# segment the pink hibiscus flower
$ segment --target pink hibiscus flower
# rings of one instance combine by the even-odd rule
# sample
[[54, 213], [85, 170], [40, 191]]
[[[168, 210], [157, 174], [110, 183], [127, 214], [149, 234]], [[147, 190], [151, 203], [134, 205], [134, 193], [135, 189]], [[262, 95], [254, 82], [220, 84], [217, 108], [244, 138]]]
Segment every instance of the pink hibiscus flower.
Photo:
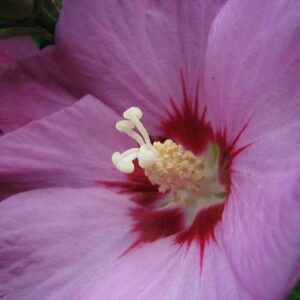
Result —
[[[19, 109], [19, 116], [29, 116], [21, 122], [11, 114], [11, 126], [0, 140], [0, 166], [1, 198], [9, 197], [0, 203], [0, 297], [9, 299], [281, 299], [286, 293], [300, 260], [299, 195], [300, 157], [299, 152], [300, 80], [299, 3], [295, 1], [210, 1], [137, 1], [125, 3], [117, 1], [65, 1], [57, 33], [57, 45], [22, 63], [28, 65], [48, 61], [43, 72], [33, 67], [31, 77], [26, 76], [27, 70], [16, 65], [16, 71], [23, 85], [10, 94], [12, 85], [8, 83], [4, 95], [4, 102], [29, 89], [33, 96], [24, 113]], [[39, 107], [40, 114], [30, 115], [31, 107]], [[95, 96], [86, 96], [75, 102], [77, 98], [88, 93]], [[39, 95], [46, 95], [41, 103], [37, 100]], [[16, 103], [12, 100], [11, 111]]]

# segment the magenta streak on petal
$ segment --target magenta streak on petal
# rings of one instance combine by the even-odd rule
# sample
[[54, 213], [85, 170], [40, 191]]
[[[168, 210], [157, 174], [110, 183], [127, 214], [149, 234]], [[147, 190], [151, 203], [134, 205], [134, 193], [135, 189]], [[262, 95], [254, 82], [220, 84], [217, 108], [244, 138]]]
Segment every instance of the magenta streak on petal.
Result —
[[193, 240], [197, 240], [200, 246], [201, 265], [202, 264], [205, 247], [209, 240], [212, 240], [216, 242], [215, 235], [215, 228], [217, 224], [221, 221], [225, 204], [224, 203], [218, 204], [202, 210], [198, 213], [192, 225], [188, 228], [179, 233], [175, 241], [180, 244], [187, 243], [189, 246]]
[[177, 243], [181, 244], [185, 243], [189, 246], [194, 239], [199, 243], [200, 249], [201, 264], [202, 266], [205, 247], [209, 242], [211, 240], [217, 242], [215, 236], [215, 229], [217, 225], [222, 219], [224, 209], [227, 201], [228, 201], [231, 190], [231, 183], [232, 165], [234, 158], [248, 148], [251, 144], [239, 147], [236, 146], [239, 139], [247, 127], [249, 123], [248, 121], [241, 129], [233, 141], [229, 145], [226, 140], [226, 131], [225, 129], [221, 135], [217, 135], [216, 142], [218, 144], [220, 152], [219, 169], [221, 182], [225, 185], [227, 193], [225, 202], [200, 210], [193, 223], [190, 227], [179, 233], [176, 239]]
[[199, 83], [197, 86], [196, 92], [194, 99], [187, 93], [185, 81], [183, 76], [181, 73], [182, 91], [183, 100], [182, 103], [182, 107], [179, 108], [171, 96], [170, 100], [172, 111], [167, 113], [167, 118], [162, 120], [160, 128], [164, 136], [173, 140], [178, 143], [182, 144], [186, 149], [198, 154], [202, 153], [206, 148], [208, 144], [214, 140], [213, 133], [210, 124], [205, 121], [206, 108], [200, 116], [199, 114], [198, 108], [199, 100]]
[[134, 248], [144, 243], [148, 243], [153, 242], [158, 239], [177, 234], [174, 241], [180, 245], [186, 244], [189, 246], [193, 241], [197, 241], [200, 249], [201, 265], [203, 260], [206, 245], [211, 241], [217, 242], [215, 236], [215, 227], [221, 222], [225, 204], [228, 201], [231, 190], [231, 181], [232, 165], [234, 158], [251, 145], [236, 147], [241, 136], [248, 126], [248, 121], [241, 129], [234, 140], [230, 142], [227, 141], [226, 127], [222, 133], [214, 135], [211, 126], [205, 119], [205, 110], [201, 115], [198, 110], [198, 95], [192, 99], [187, 93], [184, 79], [181, 75], [183, 100], [180, 108], [171, 97], [170, 99], [172, 111], [167, 113], [167, 117], [161, 121], [161, 130], [160, 141], [170, 138], [196, 154], [203, 152], [211, 142], [219, 146], [220, 153], [219, 164], [220, 180], [225, 185], [227, 192], [226, 200], [224, 203], [215, 205], [199, 211], [192, 225], [186, 228], [184, 226], [184, 212], [180, 209], [158, 210], [156, 205], [164, 195], [158, 193], [157, 187], [153, 186], [145, 175], [143, 170], [137, 164], [133, 174], [127, 175], [127, 181], [119, 182], [98, 181], [108, 187], [118, 188], [121, 193], [130, 193], [130, 199], [141, 206], [140, 208], [131, 210], [129, 213], [133, 220], [133, 226], [132, 231], [138, 234], [137, 240], [126, 250], [125, 254]]
[[249, 124], [250, 120], [245, 123], [232, 142], [228, 144], [227, 140], [226, 127], [222, 134], [218, 134], [216, 138], [216, 142], [219, 147], [220, 158], [219, 156], [219, 168], [220, 180], [222, 184], [226, 187], [227, 193], [227, 199], [231, 191], [231, 173], [233, 172], [232, 165], [234, 158], [236, 157], [249, 147], [253, 144], [252, 143], [238, 147], [237, 148], [237, 143]]
[[153, 242], [161, 238], [164, 238], [175, 234], [181, 231], [184, 227], [184, 217], [183, 212], [180, 208], [158, 210], [150, 209], [142, 207], [140, 208], [131, 209], [130, 214], [134, 221], [132, 232], [136, 232], [138, 236], [137, 240], [127, 249], [123, 255], [127, 253], [134, 248], [142, 244], [147, 243]]
[[153, 206], [162, 196], [158, 191], [157, 187], [151, 184], [147, 176], [145, 176], [144, 171], [136, 162], [135, 165], [135, 171], [131, 174], [125, 175], [124, 181], [113, 181], [99, 180], [96, 182], [109, 188], [114, 188], [118, 189], [120, 193], [128, 193], [130, 196], [130, 200], [142, 206], [149, 207]]

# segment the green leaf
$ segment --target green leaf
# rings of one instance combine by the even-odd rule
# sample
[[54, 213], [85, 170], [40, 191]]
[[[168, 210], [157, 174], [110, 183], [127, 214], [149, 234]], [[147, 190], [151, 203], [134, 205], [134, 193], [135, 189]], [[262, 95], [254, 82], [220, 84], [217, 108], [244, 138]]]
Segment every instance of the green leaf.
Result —
[[17, 21], [25, 19], [31, 16], [33, 12], [35, 4], [35, 0], [1, 0], [0, 3], [0, 18], [6, 19], [8, 20]]
[[299, 300], [300, 298], [300, 281], [298, 281], [294, 287], [290, 292], [287, 298], [285, 299], [290, 300]]
[[6, 38], [12, 36], [31, 36], [38, 44], [41, 48], [49, 44], [54, 43], [54, 36], [56, 24], [58, 20], [62, 3], [62, 0], [0, 0], [0, 38]]

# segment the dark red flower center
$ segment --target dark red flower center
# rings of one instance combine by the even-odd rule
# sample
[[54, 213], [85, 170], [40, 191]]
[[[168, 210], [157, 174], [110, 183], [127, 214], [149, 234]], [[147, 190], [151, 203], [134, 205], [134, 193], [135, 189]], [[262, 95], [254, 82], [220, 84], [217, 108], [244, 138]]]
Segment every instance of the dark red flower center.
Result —
[[222, 184], [226, 192], [226, 199], [222, 201], [203, 208], [196, 212], [195, 217], [191, 223], [186, 226], [185, 217], [185, 211], [179, 208], [166, 208], [162, 209], [160, 204], [164, 199], [165, 195], [160, 193], [157, 186], [153, 185], [145, 174], [143, 169], [136, 164], [134, 173], [126, 175], [128, 180], [122, 182], [110, 181], [101, 181], [106, 187], [117, 188], [120, 193], [127, 193], [132, 201], [138, 204], [139, 208], [135, 208], [130, 211], [130, 215], [134, 221], [132, 231], [138, 234], [137, 240], [127, 251], [142, 244], [153, 242], [159, 239], [174, 235], [176, 243], [181, 245], [185, 244], [188, 246], [194, 241], [199, 242], [201, 258], [203, 256], [205, 247], [209, 241], [216, 241], [215, 236], [215, 228], [222, 221], [223, 212], [231, 190], [231, 181], [232, 165], [233, 159], [247, 147], [237, 148], [237, 142], [239, 138], [246, 126], [240, 132], [234, 141], [228, 143], [226, 135], [226, 129], [221, 133], [214, 133], [210, 124], [206, 119], [206, 110], [199, 114], [198, 101], [199, 103], [198, 95], [194, 98], [187, 94], [185, 83], [182, 77], [183, 102], [179, 107], [174, 99], [170, 98], [171, 108], [161, 122], [160, 129], [161, 134], [159, 138], [160, 141], [171, 139], [196, 155], [201, 155], [212, 145], [217, 145], [219, 152], [218, 166], [219, 180]]

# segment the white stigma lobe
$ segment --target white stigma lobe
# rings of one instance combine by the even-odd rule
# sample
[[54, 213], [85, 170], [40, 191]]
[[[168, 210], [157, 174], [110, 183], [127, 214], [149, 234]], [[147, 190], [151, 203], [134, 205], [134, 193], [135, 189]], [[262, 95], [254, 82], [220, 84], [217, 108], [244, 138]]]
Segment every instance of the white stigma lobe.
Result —
[[[126, 120], [121, 120], [116, 123], [116, 129], [121, 132], [126, 134], [133, 139], [139, 144], [139, 148], [131, 148], [127, 150], [122, 153], [118, 152], [115, 152], [112, 157], [112, 161], [115, 167], [120, 171], [124, 173], [131, 173], [134, 171], [134, 167], [133, 160], [138, 159], [138, 163], [141, 168], [145, 169], [151, 166], [155, 162], [156, 158], [156, 152], [151, 143], [149, 135], [147, 131], [144, 126], [140, 120], [143, 115], [142, 110], [136, 107], [131, 107], [124, 112], [123, 116]], [[138, 132], [134, 131], [135, 127]]]

